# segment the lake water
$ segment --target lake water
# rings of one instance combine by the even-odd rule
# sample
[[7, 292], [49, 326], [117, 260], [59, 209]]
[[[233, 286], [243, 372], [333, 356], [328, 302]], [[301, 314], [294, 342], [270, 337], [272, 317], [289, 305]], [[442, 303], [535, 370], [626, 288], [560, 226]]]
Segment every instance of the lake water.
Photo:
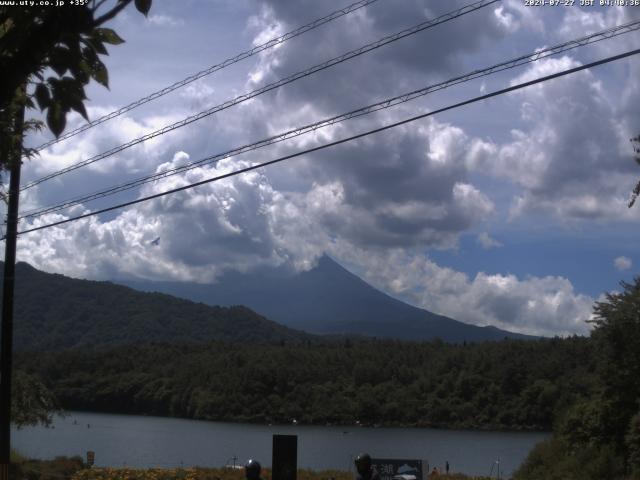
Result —
[[65, 418], [56, 418], [53, 428], [31, 427], [12, 431], [12, 446], [28, 457], [46, 459], [60, 455], [85, 457], [87, 450], [95, 451], [96, 466], [168, 467], [183, 466], [220, 466], [233, 463], [233, 456], [242, 464], [249, 458], [256, 458], [265, 466], [271, 466], [272, 434], [298, 435], [298, 467], [317, 470], [330, 469], [351, 470], [353, 457], [364, 450], [374, 457], [422, 459], [441, 469], [448, 460], [452, 470], [477, 475], [488, 475], [492, 467], [495, 474], [498, 458], [502, 478], [507, 478], [520, 464], [535, 444], [548, 437], [547, 433], [521, 433], [464, 431], [415, 428], [379, 428], [300, 426], [293, 425], [281, 426], [223, 423], [143, 416], [69, 412]]

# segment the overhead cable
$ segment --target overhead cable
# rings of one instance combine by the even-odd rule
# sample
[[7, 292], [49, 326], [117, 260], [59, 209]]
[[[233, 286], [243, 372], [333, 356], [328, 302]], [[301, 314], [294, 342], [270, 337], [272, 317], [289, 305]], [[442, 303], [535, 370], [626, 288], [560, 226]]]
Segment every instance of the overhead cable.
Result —
[[189, 76], [130, 104], [83, 125], [37, 147], [38, 151], [74, 136], [91, 128], [123, 114], [195, 81], [278, 45], [298, 36], [357, 10], [378, 1], [379, 0], [361, 0], [309, 23], [227, 59], [220, 63], [211, 66], [206, 69]]
[[60, 211], [74, 206], [122, 192], [159, 180], [234, 156], [287, 140], [332, 125], [404, 103], [452, 86], [527, 64], [583, 46], [601, 41], [632, 32], [640, 29], [640, 19], [623, 25], [611, 28], [551, 47], [536, 51], [486, 68], [473, 71], [448, 80], [381, 101], [358, 109], [300, 127], [245, 145], [220, 153], [177, 167], [139, 178], [95, 192], [72, 198], [52, 206], [36, 209], [23, 213], [20, 219], [37, 217], [49, 213]]
[[104, 159], [143, 142], [167, 133], [197, 121], [290, 83], [306, 77], [406, 37], [447, 22], [485, 7], [502, 0], [480, 0], [433, 19], [421, 23], [415, 26], [385, 37], [354, 50], [274, 82], [203, 111], [155, 131], [87, 159], [74, 164], [33, 181], [22, 187], [21, 192], [51, 179]]
[[301, 156], [349, 142], [403, 125], [447, 111], [478, 102], [544, 82], [632, 56], [640, 53], [640, 48], [616, 55], [600, 60], [515, 85], [486, 94], [397, 122], [393, 123], [336, 141], [328, 143], [247, 167], [214, 177], [141, 198], [54, 222], [22, 230], [17, 234], [24, 234], [54, 227], [148, 201], [194, 188], [203, 185], [235, 176]]

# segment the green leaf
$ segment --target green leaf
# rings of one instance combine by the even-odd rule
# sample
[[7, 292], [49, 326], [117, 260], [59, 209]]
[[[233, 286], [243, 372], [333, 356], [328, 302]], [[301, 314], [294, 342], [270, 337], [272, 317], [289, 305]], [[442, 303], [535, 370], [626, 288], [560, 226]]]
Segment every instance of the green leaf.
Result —
[[54, 48], [49, 57], [49, 64], [54, 71], [60, 76], [62, 76], [73, 62], [71, 56], [70, 50], [66, 48], [60, 47]]
[[60, 76], [61, 76], [65, 73], [67, 69], [66, 65], [61, 57], [56, 57], [52, 56], [50, 60], [50, 67]]
[[84, 105], [82, 101], [76, 98], [71, 98], [69, 102], [69, 106], [74, 110], [83, 116], [83, 118], [87, 121], [89, 121], [88, 115]]
[[51, 102], [50, 93], [48, 87], [44, 83], [40, 83], [36, 86], [35, 93], [36, 100], [41, 111], [42, 111], [49, 106]]
[[138, 11], [142, 13], [146, 16], [148, 13], [150, 9], [152, 4], [152, 0], [135, 0], [135, 5]]
[[59, 87], [55, 93], [57, 94], [56, 101], [60, 102], [64, 111], [72, 109], [79, 113], [87, 120], [89, 119], [83, 102], [86, 98], [82, 84], [74, 78], [70, 77], [64, 77], [59, 84]]
[[91, 71], [91, 77], [99, 83], [106, 87], [107, 89], [109, 88], [108, 81], [108, 72], [106, 67], [99, 59], [94, 65]]
[[68, 76], [55, 83], [52, 88], [53, 99], [54, 103], [59, 105], [64, 112], [67, 112], [72, 109], [79, 113], [88, 121], [88, 116], [84, 105], [84, 101], [86, 98], [82, 84], [79, 80]]
[[86, 65], [92, 66], [97, 62], [99, 62], [99, 59], [94, 49], [89, 47], [84, 47], [82, 50], [82, 56], [83, 60], [88, 64]]
[[71, 70], [77, 80], [83, 85], [86, 85], [90, 79], [91, 69], [86, 61], [82, 60], [77, 63], [77, 65]]
[[48, 109], [46, 118], [48, 127], [57, 138], [63, 132], [66, 125], [66, 117], [65, 112], [62, 107], [59, 103], [53, 103]]
[[108, 52], [104, 45], [102, 41], [98, 39], [90, 38], [91, 39], [87, 39], [87, 43], [99, 54], [108, 55]]
[[117, 34], [114, 30], [107, 28], [96, 28], [92, 36], [92, 39], [96, 39], [100, 41], [100, 42], [104, 42], [113, 45], [118, 45], [124, 43], [124, 40], [119, 36]]

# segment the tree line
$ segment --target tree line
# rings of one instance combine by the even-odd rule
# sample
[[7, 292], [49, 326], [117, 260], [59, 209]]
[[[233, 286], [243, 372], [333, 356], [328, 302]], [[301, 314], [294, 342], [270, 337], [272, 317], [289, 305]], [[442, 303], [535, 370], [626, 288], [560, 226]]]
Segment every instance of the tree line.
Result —
[[593, 390], [593, 371], [596, 366], [589, 341], [583, 337], [534, 341], [506, 340], [499, 342], [453, 345], [441, 342], [415, 343], [387, 340], [355, 341], [320, 345], [262, 345], [215, 343], [204, 345], [167, 345], [129, 346], [103, 351], [76, 350], [20, 355], [16, 361], [25, 371], [42, 379], [63, 408], [107, 412], [162, 415], [208, 420], [279, 423], [334, 424], [394, 425], [493, 429], [550, 429], [554, 418], [565, 406], [576, 401], [580, 393]]
[[622, 292], [608, 294], [605, 301], [596, 303], [594, 329], [589, 340], [595, 368], [590, 389], [579, 393], [576, 400], [566, 410], [558, 412], [554, 419], [554, 428], [552, 438], [536, 447], [520, 470], [516, 478], [523, 480], [546, 478], [569, 480], [624, 479], [640, 480], [640, 276], [631, 283], [622, 283]]

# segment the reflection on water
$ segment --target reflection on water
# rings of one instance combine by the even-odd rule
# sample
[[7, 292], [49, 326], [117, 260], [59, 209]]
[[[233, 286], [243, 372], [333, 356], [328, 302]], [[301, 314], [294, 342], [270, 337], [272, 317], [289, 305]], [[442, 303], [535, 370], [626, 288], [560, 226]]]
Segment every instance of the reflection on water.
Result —
[[300, 468], [351, 470], [352, 458], [363, 450], [375, 457], [390, 458], [413, 458], [427, 460], [431, 467], [437, 466], [442, 470], [446, 460], [451, 464], [451, 470], [477, 475], [488, 475], [498, 458], [503, 478], [515, 470], [535, 444], [549, 435], [544, 433], [518, 433], [441, 430], [435, 429], [296, 426], [274, 426], [209, 422], [155, 417], [71, 412], [64, 418], [56, 418], [53, 428], [31, 427], [12, 431], [13, 446], [23, 454], [35, 458], [52, 458], [58, 455], [84, 455], [89, 449], [96, 452], [95, 462], [97, 466], [167, 467], [172, 466], [220, 466], [232, 463], [235, 456], [241, 464], [249, 457], [258, 459], [264, 466], [270, 466], [272, 434], [298, 434], [298, 464]]

